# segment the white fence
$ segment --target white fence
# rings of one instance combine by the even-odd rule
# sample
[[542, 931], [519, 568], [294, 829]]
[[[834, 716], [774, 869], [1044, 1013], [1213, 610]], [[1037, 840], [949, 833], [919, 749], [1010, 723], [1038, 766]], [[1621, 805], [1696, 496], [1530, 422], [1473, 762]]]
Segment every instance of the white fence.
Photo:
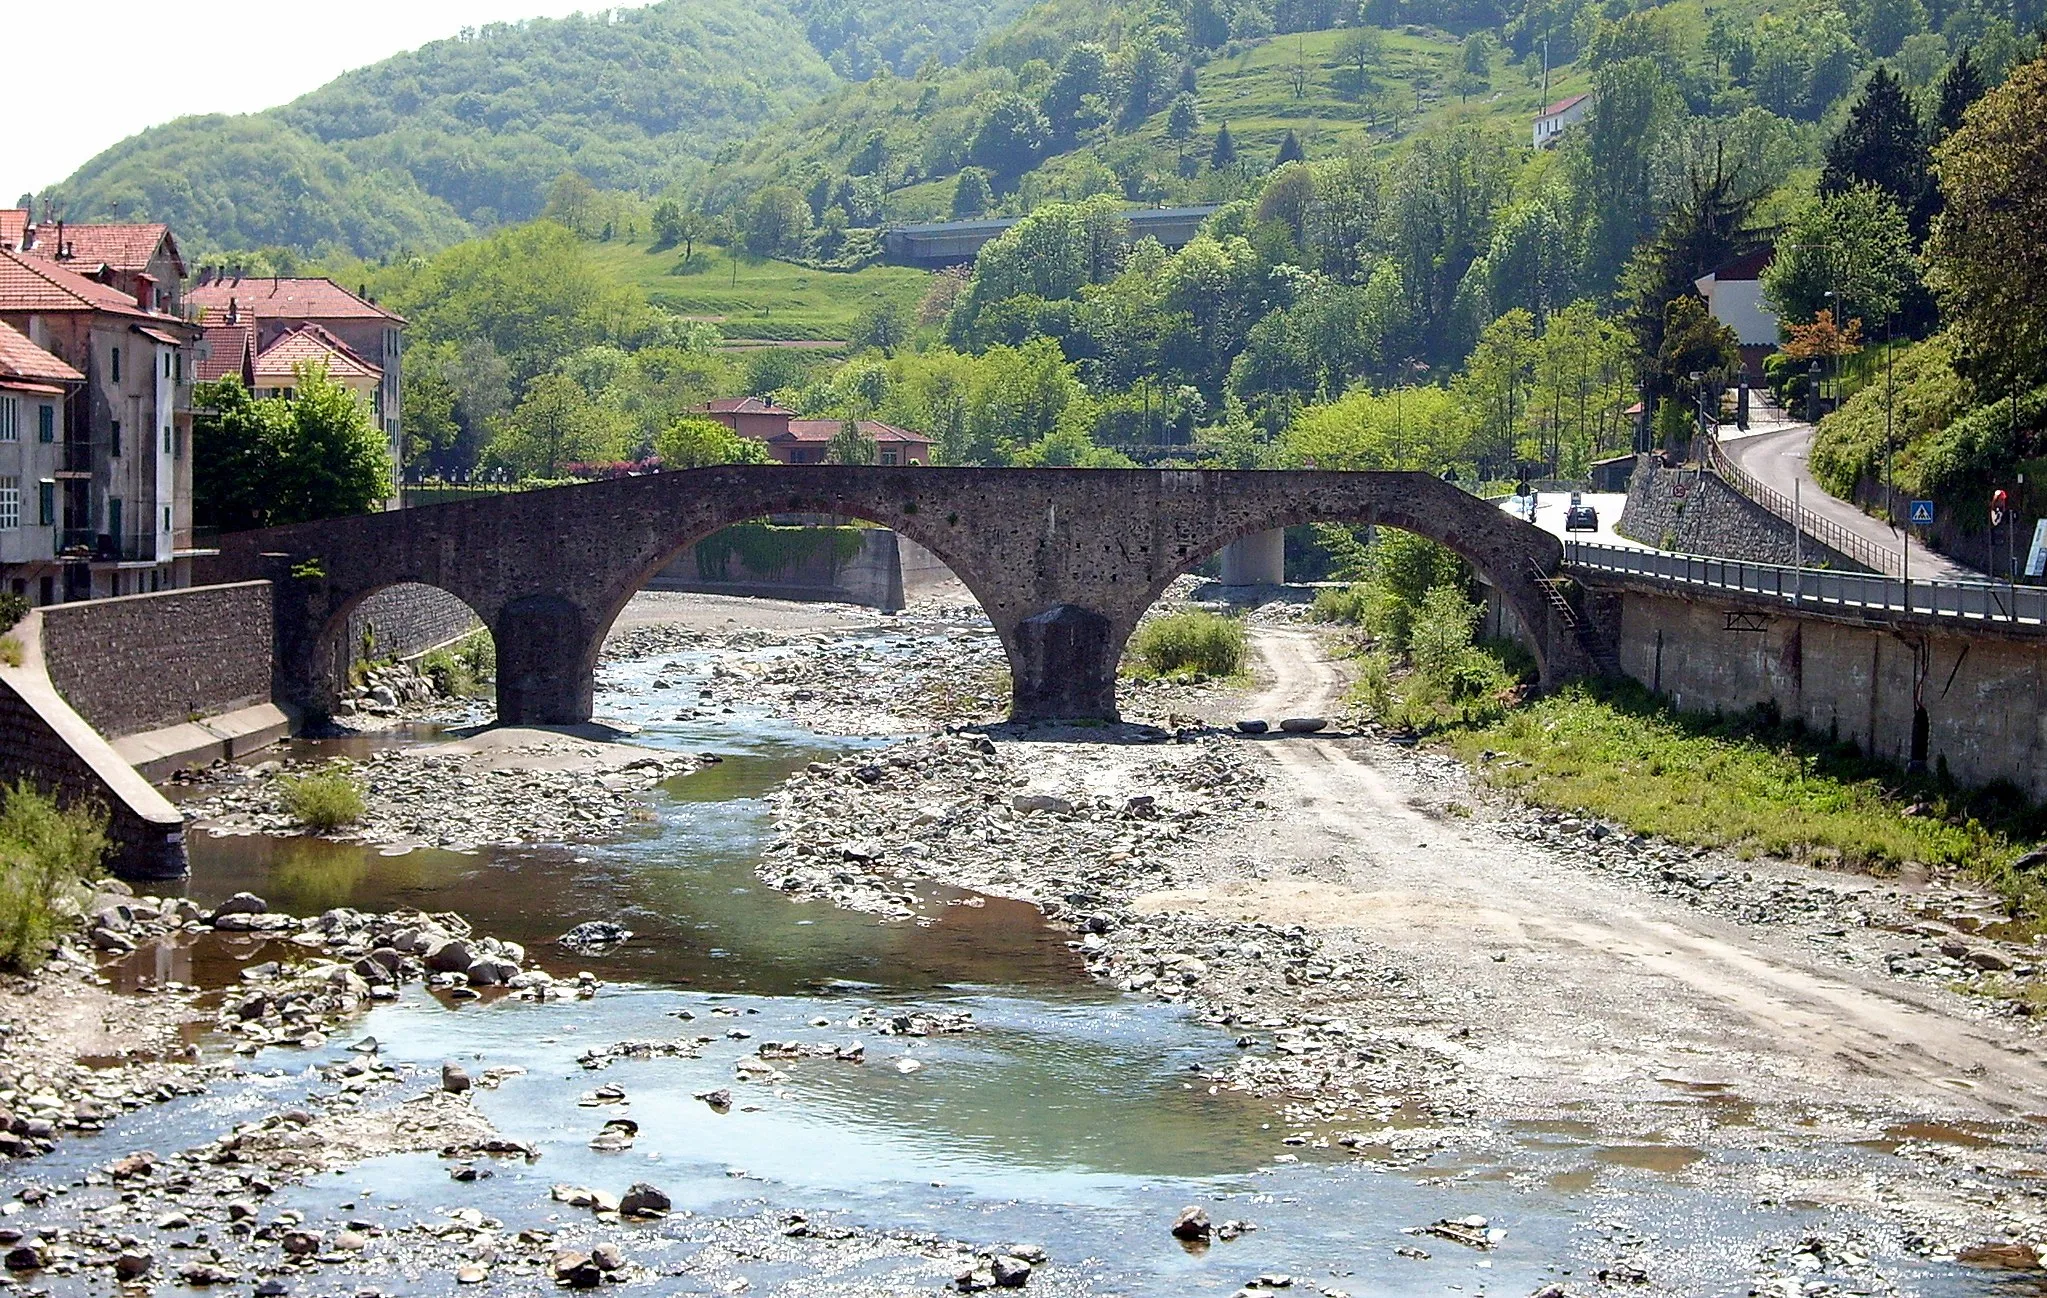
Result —
[[1897, 577], [1754, 563], [1703, 556], [1642, 550], [1567, 539], [1564, 564], [1583, 573], [1610, 573], [1661, 581], [1675, 586], [1733, 591], [1779, 599], [1794, 607], [1833, 608], [1916, 614], [1964, 620], [2047, 627], [2047, 587], [2017, 586], [1987, 582], [1905, 581]]

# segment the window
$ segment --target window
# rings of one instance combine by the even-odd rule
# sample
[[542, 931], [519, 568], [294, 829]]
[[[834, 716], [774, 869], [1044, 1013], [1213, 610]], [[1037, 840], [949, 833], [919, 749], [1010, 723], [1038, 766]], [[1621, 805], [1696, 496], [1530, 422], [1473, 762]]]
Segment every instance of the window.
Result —
[[18, 401], [12, 397], [0, 397], [0, 442], [13, 442], [19, 439], [18, 422]]
[[20, 479], [15, 476], [0, 476], [0, 531], [18, 528], [21, 522], [20, 509]]
[[182, 370], [182, 350], [172, 352], [173, 362], [172, 375], [174, 382], [180, 383], [184, 382]]
[[[52, 480], [45, 480], [38, 483], [38, 525], [46, 527], [54, 526], [56, 522], [56, 483]], [[49, 603], [47, 596], [43, 602]]]
[[111, 381], [117, 385], [122, 381], [122, 355], [120, 347], [116, 346], [111, 349]]
[[119, 420], [111, 420], [110, 456], [118, 458], [122, 455], [122, 426]]
[[163, 355], [163, 376], [169, 379], [172, 375], [172, 352], [166, 351]]
[[172, 440], [173, 436], [171, 425], [167, 424], [162, 429], [162, 452], [167, 455], [171, 454], [173, 447]]
[[167, 531], [171, 530], [172, 526], [172, 508], [167, 505], [163, 507], [163, 515], [162, 530]]
[[38, 411], [38, 441], [46, 444], [55, 442], [56, 408], [51, 404], [41, 404]]
[[884, 466], [896, 466], [898, 462], [898, 452], [892, 448], [880, 450], [880, 464]]
[[117, 497], [109, 497], [107, 505], [108, 532], [114, 539], [118, 547], [123, 529], [123, 501]]

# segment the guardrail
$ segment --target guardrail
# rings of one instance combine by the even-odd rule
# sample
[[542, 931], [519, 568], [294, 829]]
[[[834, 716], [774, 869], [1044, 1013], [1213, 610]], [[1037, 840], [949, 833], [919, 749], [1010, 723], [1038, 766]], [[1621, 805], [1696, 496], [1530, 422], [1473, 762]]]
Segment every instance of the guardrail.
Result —
[[1905, 581], [1887, 576], [1753, 563], [1714, 557], [1633, 549], [1567, 539], [1563, 563], [1579, 571], [1642, 577], [1679, 586], [1733, 591], [1783, 600], [1793, 608], [1834, 608], [1898, 613], [2047, 628], [2047, 588], [1980, 582]]
[[1889, 549], [1848, 530], [1830, 520], [1799, 508], [1780, 493], [1762, 483], [1733, 461], [1721, 447], [1718, 437], [1710, 434], [1700, 439], [1705, 463], [1738, 492], [1815, 540], [1857, 563], [1883, 574], [1904, 574], [1903, 551]]

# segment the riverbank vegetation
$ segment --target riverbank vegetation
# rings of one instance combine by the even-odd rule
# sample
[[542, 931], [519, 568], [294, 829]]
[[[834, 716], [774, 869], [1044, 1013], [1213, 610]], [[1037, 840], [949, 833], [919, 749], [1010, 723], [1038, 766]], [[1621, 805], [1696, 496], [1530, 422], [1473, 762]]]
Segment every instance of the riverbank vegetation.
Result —
[[366, 813], [362, 792], [356, 780], [342, 770], [330, 768], [280, 780], [281, 802], [287, 814], [313, 832], [324, 834], [360, 822]]
[[64, 807], [24, 782], [0, 791], [0, 970], [23, 972], [41, 966], [55, 937], [77, 918], [86, 880], [95, 875], [109, 848], [104, 814], [93, 807]]
[[1189, 609], [1145, 621], [1133, 635], [1127, 655], [1137, 673], [1158, 677], [1189, 677], [1228, 678], [1243, 671], [1249, 647], [1242, 618], [1217, 614], [1203, 609]]

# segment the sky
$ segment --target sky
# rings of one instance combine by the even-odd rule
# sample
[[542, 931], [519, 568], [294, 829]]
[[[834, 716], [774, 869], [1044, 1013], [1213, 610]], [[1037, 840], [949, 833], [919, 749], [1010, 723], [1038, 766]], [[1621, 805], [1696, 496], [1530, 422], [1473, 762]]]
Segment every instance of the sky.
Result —
[[357, 0], [338, 8], [263, 0], [87, 0], [8, 6], [4, 41], [10, 49], [37, 55], [7, 61], [7, 101], [14, 106], [13, 129], [0, 129], [0, 206], [61, 181], [98, 153], [139, 130], [189, 114], [250, 112], [286, 102], [348, 70], [480, 24], [632, 6], [647, 0]]

